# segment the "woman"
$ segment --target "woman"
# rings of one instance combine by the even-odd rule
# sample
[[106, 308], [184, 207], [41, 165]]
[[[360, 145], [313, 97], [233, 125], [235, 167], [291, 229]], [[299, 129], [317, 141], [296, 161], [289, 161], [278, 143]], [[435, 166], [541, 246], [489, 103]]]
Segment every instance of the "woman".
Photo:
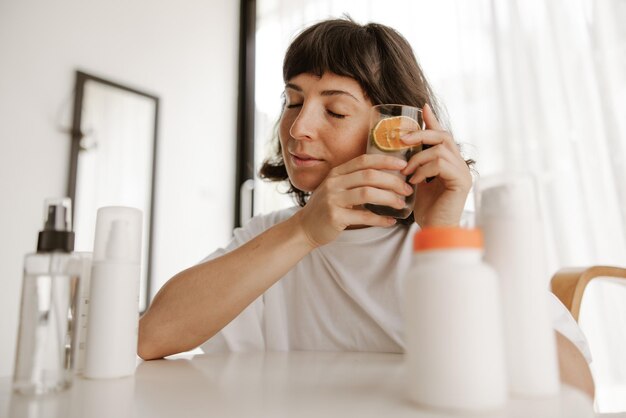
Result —
[[[285, 102], [279, 125], [277, 154], [266, 162], [260, 173], [269, 180], [288, 181], [299, 206], [253, 218], [249, 224], [235, 231], [229, 247], [218, 250], [201, 263], [176, 275], [161, 289], [140, 322], [138, 355], [147, 360], [202, 346], [206, 350], [335, 350], [403, 352], [401, 297], [402, 281], [410, 264], [412, 236], [419, 227], [458, 225], [472, 182], [470, 171], [450, 133], [439, 123], [435, 98], [406, 40], [391, 28], [376, 24], [361, 26], [349, 20], [328, 20], [307, 28], [291, 44], [284, 59]], [[426, 144], [431, 146], [406, 162], [389, 156], [365, 155], [370, 107], [382, 103], [401, 103], [422, 108], [426, 128], [403, 139], [408, 144]], [[583, 356], [569, 340], [559, 337], [559, 348], [569, 382], [589, 391], [593, 388]], [[407, 223], [364, 210], [361, 205], [371, 203], [401, 208], [412, 188], [396, 176], [383, 171], [401, 169], [417, 187], [414, 212]]]

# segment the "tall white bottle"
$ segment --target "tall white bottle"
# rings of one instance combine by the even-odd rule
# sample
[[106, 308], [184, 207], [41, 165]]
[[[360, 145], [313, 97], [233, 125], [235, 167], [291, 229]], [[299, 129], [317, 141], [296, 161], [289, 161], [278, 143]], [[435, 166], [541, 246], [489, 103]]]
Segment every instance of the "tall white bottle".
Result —
[[414, 258], [405, 283], [405, 323], [407, 378], [407, 388], [410, 399], [416, 403], [446, 410], [477, 412], [503, 408], [507, 399], [507, 388], [503, 334], [501, 318], [500, 296], [497, 277], [492, 268], [482, 261], [482, 237], [478, 229], [446, 228], [426, 228], [416, 233], [414, 244]]
[[142, 212], [138, 209], [126, 207], [106, 207], [98, 209], [90, 288], [89, 319], [86, 346], [84, 376], [88, 378], [115, 378], [134, 374], [136, 363], [138, 318], [142, 225]]
[[485, 236], [485, 261], [494, 267], [500, 277], [504, 310], [504, 318], [510, 393], [516, 397], [547, 397], [556, 396], [560, 389], [556, 343], [549, 310], [549, 273], [545, 268], [545, 260], [541, 236], [541, 226], [534, 185], [530, 177], [499, 179], [499, 184], [484, 188], [480, 193], [477, 222]]

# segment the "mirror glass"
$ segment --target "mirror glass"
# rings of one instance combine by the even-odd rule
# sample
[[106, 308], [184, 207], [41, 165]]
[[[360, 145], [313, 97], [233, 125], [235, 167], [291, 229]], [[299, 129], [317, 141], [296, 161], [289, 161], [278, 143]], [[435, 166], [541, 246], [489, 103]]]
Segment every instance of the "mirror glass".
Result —
[[139, 310], [143, 312], [148, 304], [150, 289], [151, 240], [157, 116], [158, 112], [158, 98], [149, 94], [83, 73], [77, 72], [77, 79], [74, 118], [73, 141], [70, 176], [70, 195], [74, 204], [74, 229], [76, 233], [75, 251], [93, 251], [97, 209], [104, 206], [131, 206], [143, 211], [143, 243]]

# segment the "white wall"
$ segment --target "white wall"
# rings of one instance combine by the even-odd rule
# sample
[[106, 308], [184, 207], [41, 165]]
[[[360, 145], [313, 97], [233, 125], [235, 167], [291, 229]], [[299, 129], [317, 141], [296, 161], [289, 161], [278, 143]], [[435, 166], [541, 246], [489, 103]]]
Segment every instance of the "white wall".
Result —
[[65, 195], [68, 171], [69, 135], [62, 131], [71, 125], [72, 92], [75, 68], [154, 93], [161, 98], [161, 106], [154, 244], [154, 278], [158, 287], [173, 274], [197, 261], [229, 238], [232, 224], [235, 151], [239, 2], [231, 0], [135, 1], [58, 0], [53, 2], [26, 0], [1, 0], [0, 5], [0, 377], [12, 374], [18, 315], [23, 254], [34, 250], [41, 221], [44, 198]]

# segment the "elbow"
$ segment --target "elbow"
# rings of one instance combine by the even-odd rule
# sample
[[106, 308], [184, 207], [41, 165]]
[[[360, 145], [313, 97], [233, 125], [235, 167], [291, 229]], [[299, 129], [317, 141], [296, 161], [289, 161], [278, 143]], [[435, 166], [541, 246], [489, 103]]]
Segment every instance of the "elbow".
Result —
[[163, 357], [159, 352], [157, 345], [151, 335], [150, 331], [146, 329], [147, 327], [145, 323], [144, 318], [141, 318], [139, 322], [138, 332], [137, 355], [143, 360], [150, 360], [159, 359]]
[[139, 340], [137, 350], [137, 354], [141, 359], [146, 361], [151, 360], [153, 360], [163, 358], [163, 356], [158, 355], [155, 350], [154, 350], [148, 345], [144, 343], [142, 344]]

